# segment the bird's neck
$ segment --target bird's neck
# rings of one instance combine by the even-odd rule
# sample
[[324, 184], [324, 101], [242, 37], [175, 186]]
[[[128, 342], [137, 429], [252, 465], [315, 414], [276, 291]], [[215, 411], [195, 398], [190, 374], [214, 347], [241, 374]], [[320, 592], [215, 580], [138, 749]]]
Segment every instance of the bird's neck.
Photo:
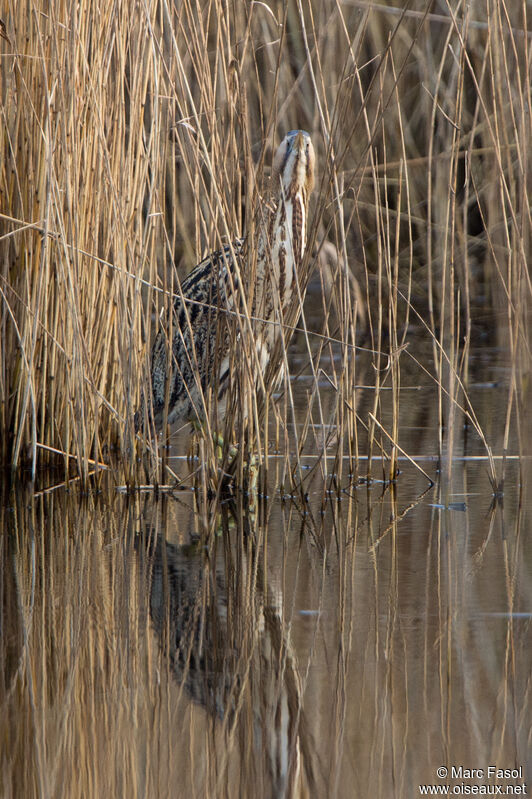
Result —
[[288, 195], [280, 194], [271, 212], [268, 225], [262, 227], [259, 237], [257, 267], [257, 307], [262, 307], [262, 311], [270, 315], [274, 308], [283, 311], [289, 304], [296, 286], [297, 275], [304, 255], [306, 236], [306, 199], [302, 190]]

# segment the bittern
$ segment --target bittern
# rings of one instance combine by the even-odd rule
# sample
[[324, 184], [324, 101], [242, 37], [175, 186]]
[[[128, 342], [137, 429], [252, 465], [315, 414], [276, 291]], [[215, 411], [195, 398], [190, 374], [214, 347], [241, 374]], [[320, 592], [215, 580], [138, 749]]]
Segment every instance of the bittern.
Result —
[[[275, 346], [280, 336], [283, 315], [298, 293], [298, 276], [302, 265], [305, 248], [309, 198], [313, 187], [315, 154], [310, 136], [303, 130], [288, 132], [276, 152], [273, 164], [274, 201], [263, 213], [253, 240], [240, 239], [207, 257], [198, 264], [182, 283], [173, 303], [172, 318], [164, 320], [154, 342], [151, 355], [151, 411], [157, 431], [162, 427], [166, 409], [168, 424], [190, 421], [201, 423], [206, 417], [206, 397], [210, 394], [215, 402], [218, 421], [224, 416], [239, 335], [230, 336], [228, 320], [241, 308], [240, 296], [253, 297], [248, 310], [251, 318], [262, 320], [255, 327], [256, 369], [266, 372]], [[250, 270], [253, 275], [253, 286], [245, 286]], [[143, 414], [136, 416], [137, 428]], [[254, 385], [260, 386], [258, 374]]]

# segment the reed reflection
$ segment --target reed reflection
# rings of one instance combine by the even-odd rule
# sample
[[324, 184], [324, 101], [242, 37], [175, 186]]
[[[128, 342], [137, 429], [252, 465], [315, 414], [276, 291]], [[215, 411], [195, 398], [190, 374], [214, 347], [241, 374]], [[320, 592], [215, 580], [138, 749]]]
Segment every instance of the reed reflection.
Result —
[[[218, 784], [211, 787], [217, 794], [223, 785], [244, 795], [283, 797], [315, 795], [311, 736], [303, 714], [301, 680], [288, 626], [283, 619], [283, 597], [278, 587], [270, 585], [264, 567], [263, 530], [256, 516], [234, 506], [218, 506], [214, 535], [208, 545], [201, 535], [194, 543], [178, 546], [148, 528], [143, 546], [146, 557], [150, 617], [162, 650], [167, 659], [173, 676], [194, 702], [202, 706], [216, 722], [211, 726], [205, 745], [211, 748], [210, 756], [222, 749], [216, 769]], [[233, 784], [235, 764], [229, 761], [235, 756], [238, 762], [238, 785]]]

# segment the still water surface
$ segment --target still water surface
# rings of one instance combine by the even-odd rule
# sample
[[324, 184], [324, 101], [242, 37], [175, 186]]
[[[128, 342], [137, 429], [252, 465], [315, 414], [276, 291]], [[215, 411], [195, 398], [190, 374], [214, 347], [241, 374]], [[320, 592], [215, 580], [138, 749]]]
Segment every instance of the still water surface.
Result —
[[[531, 462], [526, 453], [527, 431], [511, 441], [503, 495], [494, 500], [483, 444], [458, 418], [450, 463], [438, 467], [438, 400], [433, 383], [405, 372], [401, 381], [401, 444], [436, 482], [433, 487], [407, 459], [396, 484], [349, 482], [347, 468], [339, 495], [320, 466], [303, 477], [309, 501], [286, 497], [280, 486], [280, 459], [269, 458], [268, 498], [251, 509], [243, 498], [215, 504], [188, 489], [157, 499], [150, 493], [128, 497], [109, 485], [103, 492], [82, 497], [75, 489], [36, 494], [24, 488], [4, 495], [1, 508], [0, 792], [3, 797], [383, 797], [415, 797], [423, 784], [483, 786], [528, 784], [532, 773], [532, 614]], [[470, 397], [494, 454], [501, 455], [509, 384], [505, 352], [483, 350], [471, 357]], [[487, 777], [488, 766], [521, 770], [518, 777], [497, 781]], [[359, 389], [360, 418], [373, 403], [370, 390]], [[304, 377], [293, 383], [303, 408], [307, 398]], [[455, 779], [439, 778], [437, 768], [455, 769]], [[483, 778], [466, 778], [464, 769], [483, 769]], [[176, 471], [186, 470], [184, 460], [174, 458]]]

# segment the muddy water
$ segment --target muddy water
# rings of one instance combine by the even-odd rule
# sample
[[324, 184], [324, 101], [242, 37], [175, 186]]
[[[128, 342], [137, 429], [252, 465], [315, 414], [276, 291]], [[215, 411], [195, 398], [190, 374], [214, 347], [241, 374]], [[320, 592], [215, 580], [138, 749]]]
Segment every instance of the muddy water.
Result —
[[[532, 782], [532, 569], [530, 436], [522, 419], [520, 439], [512, 426], [503, 493], [494, 499], [483, 443], [458, 414], [447, 461], [438, 462], [439, 402], [434, 382], [405, 365], [401, 372], [401, 445], [436, 483], [432, 487], [410, 461], [400, 459], [401, 473], [396, 484], [349, 482], [346, 468], [340, 493], [320, 466], [303, 475], [307, 502], [280, 489], [282, 460], [269, 459], [269, 497], [251, 508], [241, 497], [214, 505], [190, 489], [156, 500], [151, 493], [128, 498], [110, 485], [100, 493], [81, 497], [75, 488], [37, 494], [22, 489], [3, 496], [1, 513], [0, 794], [5, 797], [406, 797], [418, 796], [422, 785], [457, 786], [454, 791], [487, 793]], [[470, 354], [470, 399], [494, 454], [502, 455], [509, 377], [507, 352], [486, 348]], [[373, 408], [370, 361], [361, 356], [358, 410], [362, 421]], [[302, 414], [308, 403], [308, 377], [292, 382]], [[380, 410], [383, 425], [391, 421], [385, 388]], [[515, 771], [496, 781], [489, 767]], [[175, 457], [175, 469], [185, 469], [183, 461]]]

